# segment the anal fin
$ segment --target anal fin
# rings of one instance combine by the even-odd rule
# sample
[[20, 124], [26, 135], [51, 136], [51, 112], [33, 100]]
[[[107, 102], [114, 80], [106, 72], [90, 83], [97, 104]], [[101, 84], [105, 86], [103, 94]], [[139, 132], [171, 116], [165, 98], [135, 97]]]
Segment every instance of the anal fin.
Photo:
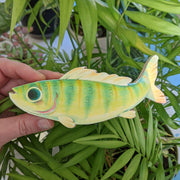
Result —
[[136, 113], [135, 110], [130, 110], [128, 111], [123, 113], [118, 116], [122, 117], [126, 118], [131, 119], [136, 117]]
[[70, 128], [74, 128], [76, 125], [72, 119], [70, 117], [62, 115], [63, 116], [59, 116], [58, 119], [60, 123], [62, 123], [65, 127]]

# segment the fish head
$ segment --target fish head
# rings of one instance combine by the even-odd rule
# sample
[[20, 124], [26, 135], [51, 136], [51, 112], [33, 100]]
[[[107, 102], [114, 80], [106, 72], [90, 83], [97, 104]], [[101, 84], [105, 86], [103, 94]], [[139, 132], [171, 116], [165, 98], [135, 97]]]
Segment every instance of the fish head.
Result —
[[18, 107], [24, 111], [29, 113], [32, 114], [41, 116], [52, 113], [56, 109], [56, 105], [57, 93], [53, 94], [52, 89], [52, 87], [47, 82], [39, 81], [40, 82], [36, 82], [23, 85], [12, 88], [12, 91], [9, 92], [9, 96], [13, 103]]

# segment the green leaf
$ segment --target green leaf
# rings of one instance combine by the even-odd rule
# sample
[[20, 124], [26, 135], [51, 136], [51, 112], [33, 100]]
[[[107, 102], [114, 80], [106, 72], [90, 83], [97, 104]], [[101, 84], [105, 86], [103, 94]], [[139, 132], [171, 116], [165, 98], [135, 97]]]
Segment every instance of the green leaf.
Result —
[[156, 108], [157, 111], [159, 115], [159, 118], [163, 120], [163, 122], [169, 126], [174, 129], [176, 129], [180, 128], [180, 127], [177, 123], [173, 122], [173, 121], [169, 116], [165, 109], [164, 108], [162, 104], [153, 103], [155, 108]]
[[131, 147], [134, 147], [134, 143], [132, 135], [128, 122], [128, 120], [124, 118], [119, 118], [119, 123], [121, 124], [121, 128], [122, 127], [125, 134]]
[[115, 162], [109, 169], [101, 179], [103, 180], [108, 178], [118, 171], [126, 165], [132, 157], [135, 151], [134, 149], [128, 149], [130, 150], [126, 150]]
[[131, 161], [127, 169], [126, 170], [122, 179], [123, 180], [131, 179], [136, 172], [139, 166], [139, 165], [141, 158], [141, 154], [137, 154]]
[[10, 31], [10, 35], [12, 35], [13, 30], [18, 20], [20, 19], [23, 12], [25, 8], [26, 2], [28, 1], [24, 0], [13, 0], [13, 6], [12, 13], [11, 24]]
[[103, 169], [105, 158], [105, 153], [104, 149], [98, 149], [96, 153], [96, 155], [94, 161], [92, 165], [92, 170], [90, 176], [90, 180], [94, 180], [95, 178], [96, 176], [97, 178], [98, 172], [99, 170], [100, 172], [102, 168]]
[[140, 121], [140, 119], [138, 113], [136, 113], [136, 118], [135, 116], [134, 121], [136, 129], [137, 134], [139, 141], [141, 151], [144, 156], [145, 154], [145, 139], [144, 130]]
[[71, 158], [67, 163], [63, 164], [63, 167], [67, 167], [72, 166], [76, 164], [77, 164], [85, 159], [86, 159], [96, 151], [98, 149], [95, 147], [87, 147], [87, 148], [81, 151], [74, 155], [75, 156]]
[[72, 11], [74, 3], [74, 0], [70, 0], [66, 1], [62, 0], [59, 0], [60, 14], [60, 21], [59, 36], [58, 45], [56, 54], [57, 54], [60, 48], [62, 41], [64, 37], [65, 31], [68, 25]]
[[6, 110], [14, 105], [12, 101], [8, 98], [9, 99], [5, 99], [7, 100], [2, 104], [0, 106], [0, 113], [4, 112]]
[[127, 119], [129, 122], [130, 129], [134, 143], [134, 144], [138, 151], [140, 151], [140, 146], [138, 137], [135, 126], [134, 122], [135, 121], [131, 119]]
[[134, 21], [143, 25], [148, 28], [153, 30], [159, 32], [166, 34], [176, 35], [179, 36], [180, 34], [180, 27], [177, 26], [169, 22], [162, 19], [145, 13], [134, 11], [126, 11], [126, 13], [125, 14], [131, 18]]
[[37, 18], [37, 16], [42, 5], [42, 0], [38, 0], [34, 7], [29, 8], [31, 9], [31, 13], [28, 19], [28, 25], [27, 26], [29, 31], [33, 23]]
[[95, 140], [106, 139], [119, 138], [118, 136], [110, 134], [104, 134], [100, 135], [99, 134], [95, 135], [92, 135], [80, 138], [74, 141], [75, 142], [79, 142], [86, 141]]
[[77, 179], [72, 173], [71, 171], [66, 168], [62, 167], [62, 164], [60, 163], [56, 160], [47, 152], [42, 152], [33, 148], [25, 147], [29, 150], [37, 155], [44, 161], [45, 161], [50, 168], [59, 175], [69, 180], [73, 179]]
[[148, 179], [148, 162], [146, 158], [143, 158], [141, 164], [140, 165], [139, 178], [139, 179], [146, 180]]
[[151, 154], [152, 147], [154, 138], [154, 136], [157, 136], [154, 134], [153, 125], [153, 119], [151, 110], [150, 105], [148, 109], [149, 109], [149, 114], [148, 125], [147, 134], [146, 149], [146, 153], [147, 159], [149, 159]]
[[55, 159], [60, 160], [63, 158], [70, 156], [86, 148], [88, 146], [77, 144], [72, 142], [72, 143], [69, 144], [62, 148], [54, 157]]
[[72, 130], [68, 128], [67, 128], [61, 124], [59, 122], [59, 125], [52, 129], [48, 135], [47, 136], [43, 143], [44, 143], [45, 147], [48, 148], [49, 148], [54, 140], [65, 135], [66, 134], [67, 134]]
[[177, 100], [177, 97], [169, 90], [164, 86], [165, 87], [163, 87], [165, 91], [164, 92], [168, 97], [171, 103], [171, 104], [173, 107], [175, 111], [179, 118], [180, 116], [180, 106]]
[[53, 141], [48, 147], [53, 147], [69, 143], [79, 138], [87, 135], [93, 131], [95, 130], [95, 126], [93, 125], [89, 125], [91, 126], [80, 126], [70, 130], [68, 133], [63, 136], [61, 136]]
[[128, 144], [118, 140], [103, 140], [101, 141], [74, 141], [77, 143], [84, 145], [94, 146], [100, 148], [105, 148], [110, 149], [115, 148], [119, 148], [127, 145]]
[[9, 176], [16, 180], [38, 180], [38, 178], [28, 177], [30, 176], [25, 176], [14, 173], [9, 173], [8, 176]]
[[180, 5], [178, 1], [177, 3], [175, 2], [164, 0], [133, 0], [133, 2], [139, 3], [145, 6], [146, 6], [162, 11], [175, 14], [180, 14]]
[[79, 177], [85, 179], [89, 180], [88, 179], [88, 176], [83, 170], [76, 166], [71, 166], [73, 167], [69, 167], [69, 171], [70, 170]]
[[21, 160], [13, 158], [13, 162], [14, 160], [15, 162], [20, 164], [28, 169], [32, 171], [45, 180], [53, 179], [54, 180], [61, 180], [61, 178], [57, 176], [57, 175], [45, 168], [41, 167], [41, 166], [26, 162], [26, 161]]
[[96, 38], [97, 28], [97, 12], [95, 0], [76, 0], [77, 5], [80, 18], [83, 29], [84, 36], [85, 40], [87, 53], [88, 63], [88, 67], [90, 67], [91, 57], [92, 57], [92, 53], [94, 46]]

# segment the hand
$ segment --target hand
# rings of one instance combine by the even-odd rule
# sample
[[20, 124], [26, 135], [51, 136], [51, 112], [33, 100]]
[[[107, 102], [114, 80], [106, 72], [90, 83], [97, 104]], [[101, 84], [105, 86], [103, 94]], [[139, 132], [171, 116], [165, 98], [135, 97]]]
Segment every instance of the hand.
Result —
[[[7, 58], [0, 58], [0, 100], [4, 98], [6, 96], [8, 96], [8, 93], [12, 88], [13, 87], [27, 83], [43, 80], [48, 79], [56, 79], [61, 78], [62, 74], [56, 72], [52, 72], [47, 70], [41, 70], [37, 71], [33, 69], [29, 66], [25, 64], [18, 62], [6, 59]], [[9, 118], [8, 112], [5, 113], [1, 115], [0, 116], [0, 147], [2, 146], [11, 140], [15, 138], [34, 133], [42, 131], [47, 130], [53, 127], [54, 124], [53, 121], [39, 117], [28, 114], [24, 114], [16, 116], [10, 116]]]

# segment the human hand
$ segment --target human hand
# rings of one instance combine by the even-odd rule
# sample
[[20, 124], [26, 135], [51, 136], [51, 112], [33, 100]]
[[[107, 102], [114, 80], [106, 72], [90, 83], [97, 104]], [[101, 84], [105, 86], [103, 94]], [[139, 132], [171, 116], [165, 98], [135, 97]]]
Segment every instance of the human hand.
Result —
[[[8, 96], [8, 92], [12, 89], [12, 87], [18, 86], [23, 84], [42, 80], [49, 79], [57, 79], [59, 78], [63, 75], [59, 73], [46, 70], [41, 70], [37, 71], [33, 69], [29, 66], [25, 64], [18, 62], [6, 59], [7, 58], [0, 58], [0, 100], [7, 96]], [[54, 124], [53, 121], [39, 117], [28, 114], [24, 114], [16, 116], [11, 116], [10, 118], [6, 112], [2, 117], [0, 114], [0, 147], [2, 146], [11, 140], [15, 138], [34, 133], [42, 131], [47, 130], [53, 127]]]

